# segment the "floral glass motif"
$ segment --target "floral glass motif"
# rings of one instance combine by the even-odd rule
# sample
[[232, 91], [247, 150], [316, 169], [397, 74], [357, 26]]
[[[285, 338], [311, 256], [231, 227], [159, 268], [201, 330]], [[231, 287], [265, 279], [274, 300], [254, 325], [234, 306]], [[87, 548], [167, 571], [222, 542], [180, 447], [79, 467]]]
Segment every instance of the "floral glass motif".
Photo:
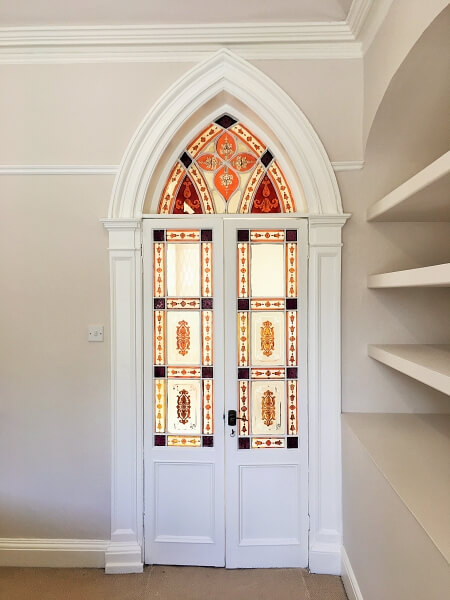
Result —
[[237, 272], [236, 291], [238, 310], [237, 320], [238, 404], [239, 418], [237, 447], [241, 450], [251, 450], [271, 448], [278, 448], [290, 450], [298, 448], [298, 327], [298, 263], [297, 230], [243, 229], [237, 231]]
[[158, 212], [164, 214], [256, 213], [262, 214], [279, 213], [291, 213], [296, 211], [295, 203], [284, 175], [277, 161], [265, 144], [242, 123], [228, 115], [223, 115], [200, 132], [198, 136], [188, 144], [171, 170], [161, 195]]
[[[160, 447], [214, 447], [214, 387], [213, 288], [213, 238], [211, 229], [169, 229], [153, 231], [154, 341], [153, 361], [154, 367], [154, 445]], [[189, 191], [192, 204], [196, 197], [189, 186], [184, 187]]]

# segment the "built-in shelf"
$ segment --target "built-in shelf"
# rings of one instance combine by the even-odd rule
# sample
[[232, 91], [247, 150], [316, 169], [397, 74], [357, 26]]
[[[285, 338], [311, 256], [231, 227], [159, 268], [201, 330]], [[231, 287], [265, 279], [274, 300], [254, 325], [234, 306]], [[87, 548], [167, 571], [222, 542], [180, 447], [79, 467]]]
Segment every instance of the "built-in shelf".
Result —
[[368, 287], [372, 288], [418, 287], [450, 287], [450, 263], [431, 266], [371, 275], [368, 276]]
[[444, 393], [450, 396], [450, 345], [433, 345], [410, 344], [406, 345], [368, 345], [368, 355], [382, 363], [410, 377]]
[[440, 414], [374, 414], [346, 413], [342, 415], [343, 421], [354, 433], [385, 478], [448, 562], [450, 558], [450, 524], [448, 508], [450, 471], [450, 415]]
[[369, 208], [367, 214], [367, 221], [450, 221], [450, 201], [449, 197], [450, 179], [450, 150]]

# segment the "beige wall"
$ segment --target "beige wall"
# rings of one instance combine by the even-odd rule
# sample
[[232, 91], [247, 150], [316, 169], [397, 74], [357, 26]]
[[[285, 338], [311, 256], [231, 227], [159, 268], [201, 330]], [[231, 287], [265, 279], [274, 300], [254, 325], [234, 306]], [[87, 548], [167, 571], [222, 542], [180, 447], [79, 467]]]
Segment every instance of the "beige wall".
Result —
[[[34, 537], [105, 538], [109, 537], [110, 500], [109, 287], [107, 236], [98, 220], [107, 215], [113, 176], [0, 176], [0, 181], [1, 221], [0, 410], [0, 537]], [[428, 312], [429, 296], [422, 292], [385, 292], [377, 296], [365, 289], [366, 272], [392, 267], [416, 266], [420, 260], [438, 261], [444, 253], [445, 226], [375, 226], [364, 223], [365, 208], [407, 174], [411, 162], [392, 157], [391, 147], [381, 138], [368, 141], [368, 167], [362, 172], [341, 173], [339, 179], [345, 209], [354, 215], [344, 231], [343, 312], [343, 400], [345, 410], [443, 410], [442, 398], [428, 389], [425, 398], [409, 383], [366, 358], [367, 342], [442, 341], [445, 291], [430, 291], [435, 310]], [[0, 165], [52, 164], [118, 164], [133, 133], [156, 99], [191, 66], [187, 63], [21, 65], [1, 66], [0, 123]], [[307, 60], [303, 61], [260, 61], [255, 63], [289, 93], [312, 122], [333, 161], [362, 159], [363, 125], [363, 72], [361, 60]], [[87, 325], [105, 324], [105, 343], [87, 343]], [[405, 312], [396, 322], [389, 310], [396, 299], [405, 304]], [[429, 149], [418, 162], [430, 157]], [[381, 385], [383, 399], [374, 386]]]
[[[23, 176], [1, 175], [0, 180], [2, 219], [0, 224], [2, 305], [0, 327], [0, 537], [84, 538], [108, 538], [110, 529], [110, 400], [109, 357], [109, 275], [106, 233], [98, 219], [107, 216], [114, 176]], [[139, 123], [164, 90], [192, 66], [188, 64], [127, 64], [4, 65], [0, 67], [1, 92], [0, 97], [0, 165], [118, 165], [127, 145]], [[317, 129], [334, 160], [361, 159], [362, 61], [312, 61], [261, 62], [257, 64], [293, 96]], [[88, 324], [105, 324], [105, 343], [87, 343]]]

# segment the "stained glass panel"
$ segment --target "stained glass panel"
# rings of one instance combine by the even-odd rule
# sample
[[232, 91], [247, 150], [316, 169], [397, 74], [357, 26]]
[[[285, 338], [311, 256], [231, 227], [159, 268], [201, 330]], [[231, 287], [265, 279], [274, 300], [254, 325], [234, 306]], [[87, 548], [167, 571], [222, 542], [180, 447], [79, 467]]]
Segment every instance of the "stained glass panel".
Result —
[[[203, 447], [210, 448], [214, 446], [214, 381], [213, 377], [214, 347], [213, 276], [213, 229], [171, 229], [167, 230], [154, 230], [153, 258], [154, 262], [153, 282], [154, 296], [153, 302], [154, 310], [154, 445], [164, 447]], [[189, 165], [190, 157], [186, 154], [183, 164]]]
[[[237, 281], [238, 365], [238, 409], [240, 418], [238, 428], [238, 449], [278, 448], [289, 449], [298, 448], [298, 403], [297, 399], [298, 383], [298, 334], [297, 325], [298, 297], [297, 230], [252, 229], [237, 231], [238, 276]], [[267, 164], [273, 168], [272, 158], [268, 155]]]
[[163, 214], [266, 213], [295, 212], [295, 204], [289, 187], [280, 166], [267, 146], [242, 123], [229, 115], [222, 115], [200, 132], [181, 153], [172, 170], [161, 195], [158, 212]]

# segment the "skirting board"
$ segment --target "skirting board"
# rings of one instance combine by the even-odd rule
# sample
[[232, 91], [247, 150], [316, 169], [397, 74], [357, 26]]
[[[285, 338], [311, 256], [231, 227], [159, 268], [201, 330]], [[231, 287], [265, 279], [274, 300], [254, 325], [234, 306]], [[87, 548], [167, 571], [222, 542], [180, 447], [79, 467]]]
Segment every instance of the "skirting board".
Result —
[[349, 600], [364, 600], [347, 554], [343, 546], [341, 550], [342, 564], [342, 573], [341, 577]]
[[106, 540], [68, 539], [32, 539], [10, 538], [0, 538], [0, 566], [17, 567], [38, 567], [69, 568], [74, 567], [105, 568], [105, 553], [110, 542]]
[[341, 575], [341, 548], [339, 544], [329, 543], [315, 543], [310, 546], [309, 557], [309, 569], [311, 573], [318, 574]]

